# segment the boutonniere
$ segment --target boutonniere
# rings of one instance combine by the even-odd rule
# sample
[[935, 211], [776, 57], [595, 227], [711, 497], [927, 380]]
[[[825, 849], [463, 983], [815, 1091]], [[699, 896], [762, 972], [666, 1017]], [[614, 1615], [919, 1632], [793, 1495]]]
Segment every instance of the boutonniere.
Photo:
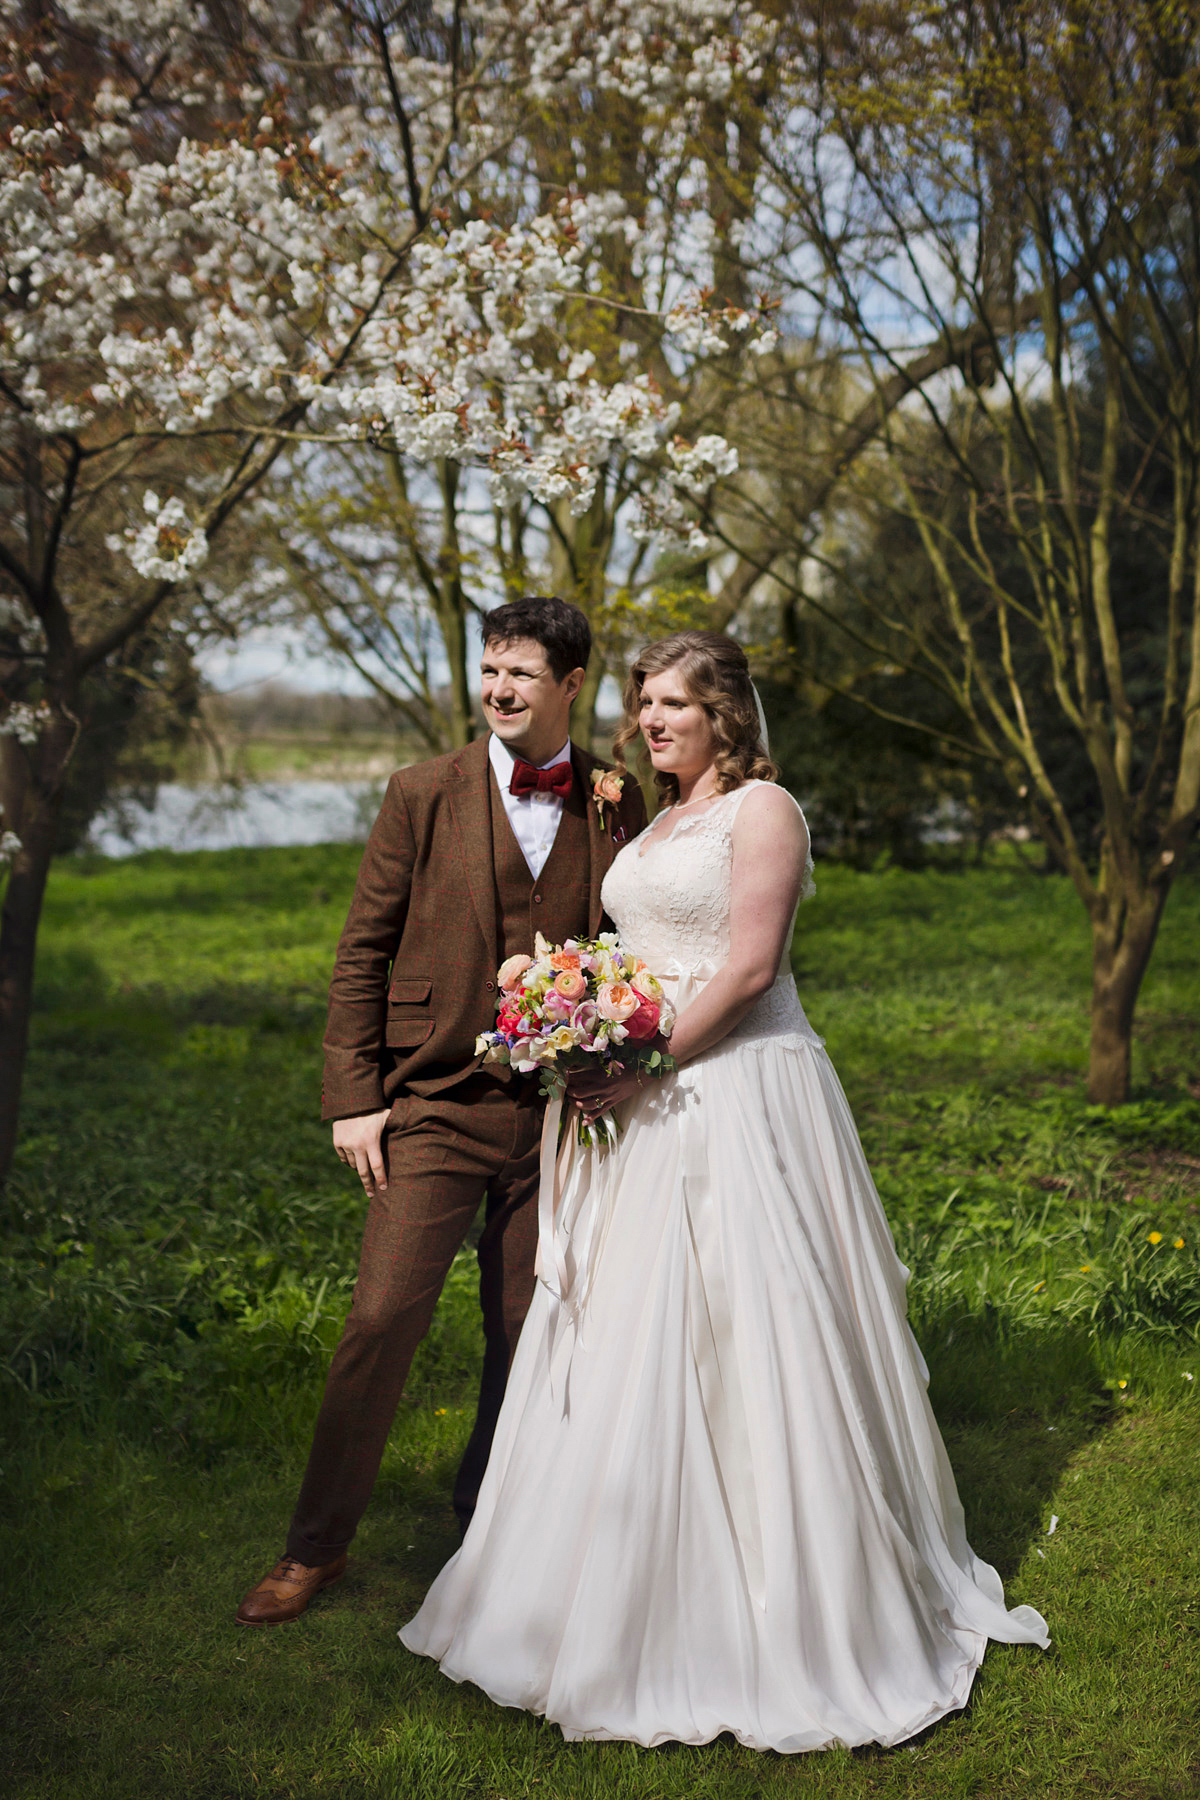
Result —
[[601, 823], [604, 822], [606, 806], [615, 808], [620, 801], [623, 793], [624, 777], [617, 770], [597, 768], [592, 775], [593, 797]]

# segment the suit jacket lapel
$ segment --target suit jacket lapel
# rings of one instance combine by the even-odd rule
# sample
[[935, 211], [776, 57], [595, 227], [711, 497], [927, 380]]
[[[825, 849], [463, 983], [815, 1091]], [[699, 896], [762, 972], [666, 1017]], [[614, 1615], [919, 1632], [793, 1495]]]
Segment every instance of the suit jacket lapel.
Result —
[[603, 913], [600, 890], [603, 879], [613, 858], [614, 851], [609, 824], [601, 818], [599, 808], [593, 803], [591, 775], [594, 764], [590, 758], [586, 758], [576, 745], [572, 744], [572, 759], [576, 782], [586, 807], [590, 860], [588, 933], [593, 939], [599, 931]]
[[449, 799], [468, 889], [486, 947], [490, 970], [498, 965], [498, 933], [493, 862], [494, 858], [488, 784], [491, 775], [486, 735], [464, 748], [452, 765], [452, 778], [449, 784]]

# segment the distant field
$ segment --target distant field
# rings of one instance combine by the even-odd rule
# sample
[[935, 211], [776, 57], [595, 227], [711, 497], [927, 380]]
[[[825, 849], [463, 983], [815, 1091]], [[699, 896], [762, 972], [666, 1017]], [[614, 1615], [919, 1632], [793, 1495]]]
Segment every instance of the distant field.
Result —
[[179, 760], [174, 773], [179, 780], [196, 783], [211, 782], [229, 773], [248, 781], [296, 778], [340, 780], [380, 779], [427, 752], [414, 744], [408, 744], [387, 733], [324, 734], [299, 728], [293, 731], [265, 732], [247, 737], [222, 732], [214, 743], [192, 742]]
[[1197, 1490], [1200, 1468], [1200, 881], [1174, 894], [1138, 1015], [1134, 1104], [1111, 1116], [1085, 1106], [1087, 946], [1082, 915], [1068, 884], [1005, 866], [954, 874], [818, 870], [818, 897], [801, 911], [794, 952], [801, 992], [846, 1085], [912, 1280], [912, 1310], [976, 1546], [1051, 1623], [1050, 1654], [992, 1647], [969, 1710], [904, 1749], [790, 1759], [756, 1756], [725, 1740], [703, 1750], [564, 1744], [556, 1730], [454, 1687], [398, 1646], [394, 1633], [456, 1541], [448, 1490], [466, 1432], [479, 1346], [470, 1254], [460, 1257], [417, 1365], [347, 1582], [297, 1625], [266, 1634], [236, 1631], [231, 1611], [281, 1545], [326, 1362], [348, 1302], [364, 1205], [315, 1118], [325, 983], [359, 854], [353, 846], [60, 863], [48, 894], [25, 1122], [0, 1273], [2, 1514], [6, 1528], [3, 1675], [7, 1786], [15, 1800], [122, 1800], [154, 1796], [534, 1800], [774, 1800], [778, 1797], [1189, 1800], [1200, 1791]]

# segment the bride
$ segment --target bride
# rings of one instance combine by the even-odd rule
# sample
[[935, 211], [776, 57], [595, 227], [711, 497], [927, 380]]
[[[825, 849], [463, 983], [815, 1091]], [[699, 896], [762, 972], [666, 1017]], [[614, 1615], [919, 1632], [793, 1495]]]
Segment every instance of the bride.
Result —
[[728, 1730], [747, 1746], [786, 1752], [904, 1740], [965, 1703], [988, 1640], [1048, 1644], [1045, 1622], [1030, 1606], [1006, 1610], [999, 1576], [969, 1550], [953, 1477], [926, 1395], [927, 1371], [905, 1318], [905, 1281], [837, 1075], [801, 1007], [787, 963], [797, 901], [812, 890], [807, 826], [767, 758], [745, 655], [728, 637], [688, 631], [650, 646], [632, 666], [617, 759], [641, 731], [667, 808], [611, 864], [602, 899], [623, 940], [666, 984], [679, 1014], [671, 1043], [679, 1072], [660, 1081], [591, 1081], [572, 1090], [588, 1116], [619, 1105], [623, 1133], [613, 1150], [578, 1149], [569, 1131], [554, 1179], [541, 1195], [545, 1225], [538, 1290], [518, 1345], [477, 1513], [401, 1640], [500, 1702], [557, 1721], [566, 1737], [701, 1744]]

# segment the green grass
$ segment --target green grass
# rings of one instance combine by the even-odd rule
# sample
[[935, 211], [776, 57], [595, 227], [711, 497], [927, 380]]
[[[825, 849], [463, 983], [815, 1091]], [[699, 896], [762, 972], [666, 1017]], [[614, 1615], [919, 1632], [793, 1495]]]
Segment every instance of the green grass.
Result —
[[1051, 1624], [1050, 1653], [992, 1647], [968, 1710], [907, 1747], [781, 1760], [722, 1742], [702, 1750], [564, 1744], [555, 1728], [497, 1708], [401, 1650], [394, 1633], [456, 1541], [448, 1488], [468, 1426], [478, 1335], [470, 1256], [460, 1257], [401, 1410], [349, 1579], [292, 1628], [251, 1634], [230, 1623], [239, 1595], [278, 1551], [354, 1269], [363, 1205], [315, 1119], [324, 985], [358, 852], [343, 847], [60, 864], [48, 895], [26, 1111], [1, 1280], [5, 1785], [19, 1800], [183, 1795], [502, 1800], [830, 1797], [1087, 1796], [1156, 1800], [1200, 1794], [1197, 1488], [1200, 1483], [1200, 1084], [1200, 886], [1188, 881], [1173, 897], [1139, 1012], [1134, 1105], [1108, 1116], [1083, 1103], [1088, 958], [1082, 917], [1067, 885], [1006, 867], [955, 875], [822, 871], [818, 899], [802, 911], [795, 952], [801, 988], [845, 1082], [912, 1280], [912, 1310], [976, 1547]]

